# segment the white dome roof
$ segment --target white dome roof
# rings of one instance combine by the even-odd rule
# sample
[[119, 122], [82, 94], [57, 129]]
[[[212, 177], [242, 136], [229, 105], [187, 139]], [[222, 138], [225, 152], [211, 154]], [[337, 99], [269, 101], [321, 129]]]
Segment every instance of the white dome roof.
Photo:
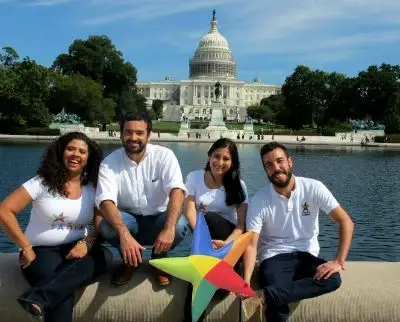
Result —
[[215, 9], [214, 11], [209, 32], [202, 37], [199, 42], [199, 45], [194, 54], [193, 59], [190, 60], [190, 78], [207, 77], [231, 78], [231, 79], [236, 77], [236, 63], [232, 55], [228, 42], [218, 29], [218, 24], [215, 15]]
[[216, 48], [225, 49], [229, 51], [230, 51], [228, 43], [224, 36], [218, 31], [217, 22], [218, 21], [215, 20], [211, 21], [211, 27], [209, 32], [200, 39], [199, 45], [197, 51], [198, 51], [204, 48]]

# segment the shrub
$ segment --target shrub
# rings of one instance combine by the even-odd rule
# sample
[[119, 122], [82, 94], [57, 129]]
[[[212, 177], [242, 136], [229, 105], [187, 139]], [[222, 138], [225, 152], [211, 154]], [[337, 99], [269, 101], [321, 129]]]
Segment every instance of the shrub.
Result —
[[42, 136], [40, 135], [47, 136], [56, 136], [60, 135], [60, 129], [56, 129], [42, 128], [34, 127], [36, 128], [30, 128], [26, 129], [25, 134], [30, 135], [35, 135]]
[[0, 133], [4, 134], [21, 135], [25, 134], [27, 129], [26, 125], [16, 121], [12, 119], [4, 119], [0, 120]]
[[[390, 135], [382, 136], [375, 136], [374, 141], [374, 142], [379, 143], [400, 143], [400, 134], [388, 134]], [[387, 141], [384, 139], [387, 138]]]
[[342, 122], [335, 120], [330, 120], [325, 127], [321, 129], [321, 134], [325, 136], [335, 136], [336, 133], [341, 132], [348, 132], [352, 131], [352, 127], [350, 123], [346, 122]]
[[205, 129], [208, 125], [208, 123], [200, 122], [191, 122], [190, 124], [190, 128], [193, 129]]
[[374, 142], [379, 143], [385, 143], [385, 136], [375, 136], [374, 141]]

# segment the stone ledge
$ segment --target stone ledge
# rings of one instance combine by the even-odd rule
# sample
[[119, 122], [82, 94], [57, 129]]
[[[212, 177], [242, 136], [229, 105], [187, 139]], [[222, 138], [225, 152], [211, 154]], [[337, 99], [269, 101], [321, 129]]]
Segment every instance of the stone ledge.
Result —
[[[302, 301], [293, 305], [293, 312], [289, 322], [305, 322], [340, 321], [344, 322], [367, 321], [387, 322], [400, 320], [400, 262], [393, 263], [387, 262], [348, 262], [346, 266], [346, 270], [343, 274], [343, 283], [341, 288], [335, 292], [316, 298]], [[78, 300], [74, 311], [75, 317], [74, 322], [131, 322], [182, 321], [184, 301], [186, 294], [187, 283], [175, 278], [167, 288], [158, 287], [149, 276], [148, 264], [144, 264], [134, 275], [130, 283], [124, 286], [117, 287], [110, 284], [110, 277], [107, 273], [97, 282], [87, 287], [82, 295]], [[0, 254], [0, 311], [1, 321], [8, 322], [24, 322], [28, 320], [27, 313], [20, 308], [15, 299], [28, 287], [18, 267], [17, 254]], [[248, 300], [242, 303], [233, 296], [228, 296], [222, 301], [216, 301], [211, 303], [208, 310], [206, 321], [247, 322], [260, 322], [263, 315], [258, 301]]]

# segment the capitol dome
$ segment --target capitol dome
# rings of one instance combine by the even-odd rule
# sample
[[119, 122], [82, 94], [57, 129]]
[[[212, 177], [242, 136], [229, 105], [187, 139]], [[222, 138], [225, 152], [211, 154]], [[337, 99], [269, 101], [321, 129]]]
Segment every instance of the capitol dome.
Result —
[[215, 77], [219, 79], [235, 79], [236, 75], [236, 64], [226, 39], [218, 30], [218, 25], [215, 14], [215, 10], [214, 9], [212, 18], [210, 31], [200, 39], [199, 45], [193, 57], [189, 63], [190, 73], [189, 77], [192, 79], [199, 78], [211, 78]]

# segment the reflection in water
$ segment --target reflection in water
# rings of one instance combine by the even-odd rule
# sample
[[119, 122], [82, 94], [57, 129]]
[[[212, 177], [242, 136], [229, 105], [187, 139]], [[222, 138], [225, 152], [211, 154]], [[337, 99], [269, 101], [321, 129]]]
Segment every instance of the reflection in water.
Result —
[[[353, 260], [377, 260], [400, 261], [400, 190], [395, 188], [400, 186], [400, 150], [387, 150], [375, 148], [358, 147], [302, 146], [287, 146], [294, 161], [294, 175], [310, 177], [323, 181], [333, 193], [338, 200], [351, 215], [355, 223], [355, 235], [349, 257]], [[42, 144], [0, 144], [0, 164], [1, 174], [0, 199], [4, 198], [7, 194], [34, 175], [44, 147]], [[242, 144], [238, 144], [242, 169], [242, 176], [246, 183], [250, 196], [264, 185], [268, 180], [262, 168], [259, 152], [262, 144]], [[184, 177], [192, 170], [204, 167], [207, 161], [207, 152], [211, 144], [199, 143], [161, 143], [174, 150], [180, 162]], [[337, 226], [333, 224], [326, 214], [320, 213], [320, 232], [321, 256], [328, 258], [334, 257], [338, 241], [337, 236]], [[0, 231], [0, 251], [17, 251], [10, 241]], [[175, 250], [175, 254], [187, 254], [190, 250], [190, 235], [186, 241]], [[18, 217], [22, 224], [26, 226], [29, 210], [28, 208]], [[119, 146], [115, 144], [102, 145], [107, 154]]]

